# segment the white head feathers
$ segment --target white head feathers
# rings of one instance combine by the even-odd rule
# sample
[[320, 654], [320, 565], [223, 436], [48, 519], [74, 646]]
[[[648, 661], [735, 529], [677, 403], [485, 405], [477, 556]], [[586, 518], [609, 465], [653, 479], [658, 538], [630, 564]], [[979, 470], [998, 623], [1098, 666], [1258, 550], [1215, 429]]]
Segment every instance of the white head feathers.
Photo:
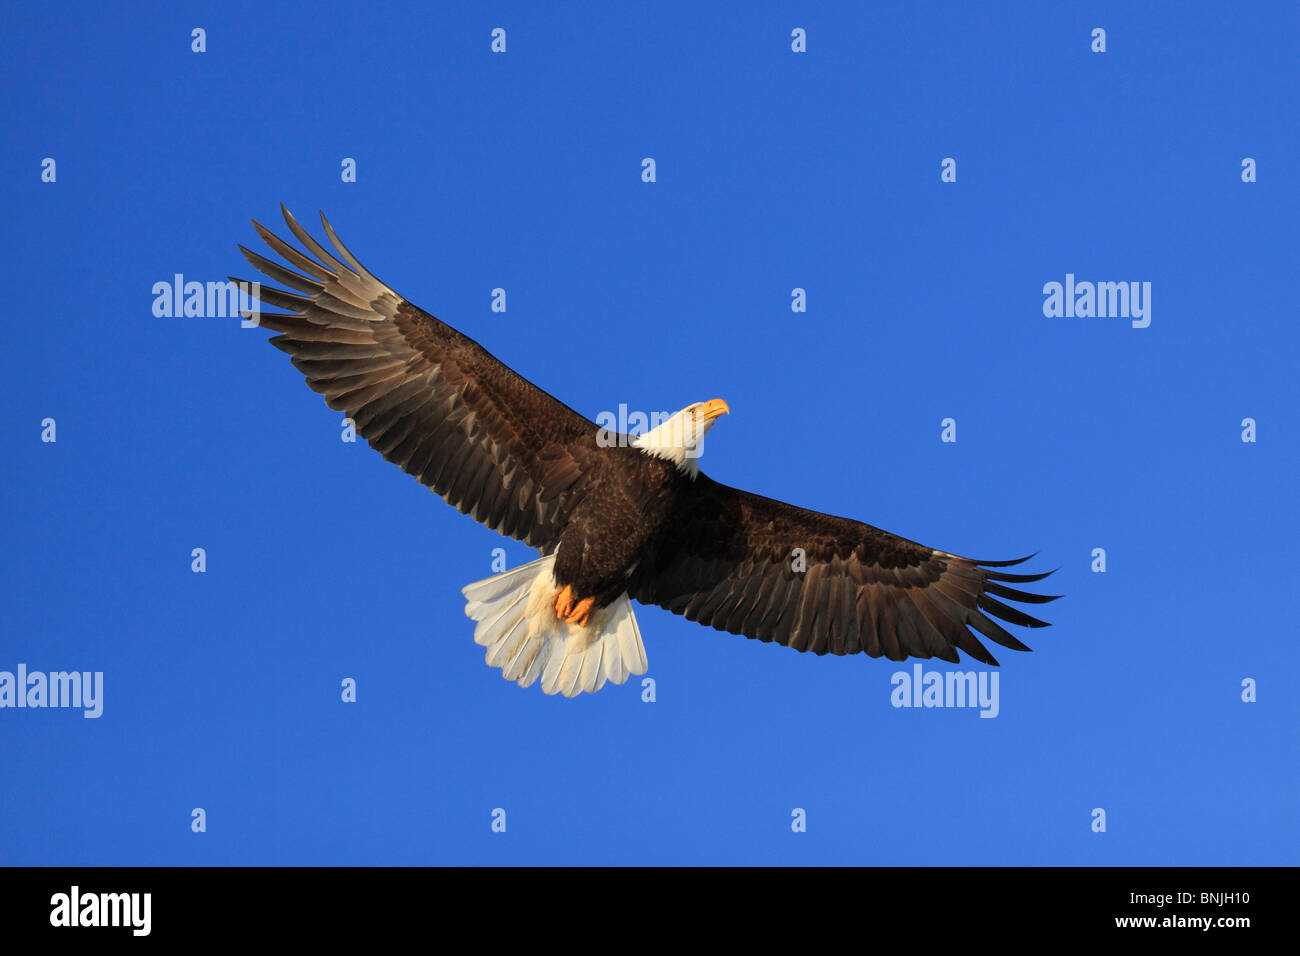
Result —
[[703, 437], [721, 415], [730, 412], [727, 403], [719, 398], [709, 401], [692, 404], [674, 415], [655, 428], [632, 439], [632, 445], [641, 449], [644, 453], [671, 461], [683, 472], [694, 478], [698, 475]]

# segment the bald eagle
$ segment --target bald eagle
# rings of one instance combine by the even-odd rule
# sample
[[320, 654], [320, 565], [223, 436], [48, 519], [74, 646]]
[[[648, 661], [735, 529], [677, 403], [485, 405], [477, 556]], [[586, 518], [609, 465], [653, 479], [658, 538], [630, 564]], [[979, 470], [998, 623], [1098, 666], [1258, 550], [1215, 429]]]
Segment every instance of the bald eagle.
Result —
[[720, 399], [694, 403], [639, 436], [610, 433], [526, 380], [471, 339], [401, 297], [364, 268], [320, 215], [333, 252], [323, 247], [281, 206], [285, 221], [310, 256], [253, 222], [258, 234], [297, 272], [239, 245], [251, 265], [294, 292], [262, 286], [259, 301], [286, 311], [242, 313], [280, 335], [271, 338], [334, 410], [345, 412], [372, 447], [464, 514], [539, 551], [538, 560], [463, 587], [476, 642], [486, 648], [486, 663], [525, 688], [539, 680], [544, 693], [572, 697], [647, 672], [647, 659], [631, 601], [658, 606], [719, 630], [812, 653], [959, 660], [958, 650], [987, 665], [998, 664], [975, 633], [1010, 649], [1029, 650], [994, 619], [1029, 628], [1047, 624], [1002, 602], [1042, 603], [1056, 598], [1011, 587], [1048, 576], [1002, 571], [1023, 561], [979, 561], [924, 546], [855, 520], [819, 513], [718, 483], [699, 471], [700, 440], [730, 407]]

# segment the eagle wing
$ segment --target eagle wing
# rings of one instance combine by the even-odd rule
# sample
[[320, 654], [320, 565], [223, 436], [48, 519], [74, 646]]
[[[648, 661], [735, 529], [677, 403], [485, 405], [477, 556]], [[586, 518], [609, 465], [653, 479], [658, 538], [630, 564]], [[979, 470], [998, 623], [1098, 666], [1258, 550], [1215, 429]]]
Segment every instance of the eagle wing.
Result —
[[1037, 581], [1051, 573], [1017, 574], [999, 570], [1026, 560], [994, 562], [974, 560], [938, 551], [854, 520], [819, 513], [722, 485], [701, 474], [685, 493], [652, 553], [658, 558], [640, 570], [631, 596], [720, 630], [819, 654], [865, 654], [897, 660], [935, 657], [952, 662], [959, 661], [958, 648], [986, 665], [998, 663], [972, 631], [1014, 650], [1030, 650], [993, 619], [1037, 628], [1048, 624], [1007, 605], [1001, 599], [1040, 604], [1056, 597], [1028, 593], [1007, 585]]
[[281, 205], [286, 224], [315, 260], [253, 222], [264, 241], [300, 272], [296, 272], [240, 246], [245, 257], [262, 273], [302, 294], [262, 286], [259, 299], [289, 314], [255, 313], [261, 325], [281, 334], [269, 341], [288, 354], [311, 388], [324, 395], [329, 408], [346, 413], [368, 444], [462, 512], [493, 529], [547, 552], [555, 547], [583, 470], [576, 450], [593, 442], [598, 426], [514, 372], [471, 339], [402, 298], [368, 272], [343, 245], [321, 213], [323, 227], [339, 257], [319, 245]]

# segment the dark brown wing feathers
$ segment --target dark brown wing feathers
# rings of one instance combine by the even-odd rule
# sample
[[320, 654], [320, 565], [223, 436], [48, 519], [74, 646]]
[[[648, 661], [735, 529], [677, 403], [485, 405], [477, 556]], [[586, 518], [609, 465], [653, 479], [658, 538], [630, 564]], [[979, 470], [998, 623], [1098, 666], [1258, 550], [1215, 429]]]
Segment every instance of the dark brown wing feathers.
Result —
[[681, 494], [677, 512], [652, 550], [654, 558], [636, 578], [633, 596], [714, 628], [819, 654], [865, 654], [897, 660], [935, 657], [956, 663], [959, 650], [986, 664], [998, 664], [975, 634], [1012, 649], [1029, 650], [997, 622], [1040, 628], [1046, 623], [1004, 603], [998, 598], [1039, 604], [1056, 598], [1022, 591], [999, 582], [1026, 583], [1040, 580], [1048, 574], [1018, 574], [995, 570], [1028, 560], [983, 562], [936, 551], [860, 522], [818, 513], [721, 485], [702, 475]]
[[281, 334], [270, 341], [289, 355], [312, 389], [324, 395], [329, 406], [348, 415], [369, 444], [453, 505], [487, 526], [545, 551], [554, 549], [582, 469], [573, 449], [594, 445], [596, 425], [515, 373], [472, 340], [400, 297], [366, 270], [342, 244], [322, 214], [322, 224], [338, 256], [314, 240], [282, 206], [287, 226], [315, 257], [315, 261], [254, 222], [265, 242], [301, 273], [290, 270], [240, 246], [254, 267], [295, 292], [262, 286], [259, 300], [290, 314], [260, 314], [260, 324]]

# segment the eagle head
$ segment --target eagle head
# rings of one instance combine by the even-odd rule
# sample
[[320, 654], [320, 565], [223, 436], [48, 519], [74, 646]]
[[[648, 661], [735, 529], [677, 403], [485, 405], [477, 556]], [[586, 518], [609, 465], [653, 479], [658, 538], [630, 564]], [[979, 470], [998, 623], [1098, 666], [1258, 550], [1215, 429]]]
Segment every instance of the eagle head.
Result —
[[675, 463], [679, 470], [693, 477], [699, 474], [699, 460], [702, 450], [703, 437], [721, 415], [729, 413], [729, 406], [721, 398], [692, 404], [673, 415], [658, 426], [633, 439], [633, 445], [649, 455], [665, 459]]

